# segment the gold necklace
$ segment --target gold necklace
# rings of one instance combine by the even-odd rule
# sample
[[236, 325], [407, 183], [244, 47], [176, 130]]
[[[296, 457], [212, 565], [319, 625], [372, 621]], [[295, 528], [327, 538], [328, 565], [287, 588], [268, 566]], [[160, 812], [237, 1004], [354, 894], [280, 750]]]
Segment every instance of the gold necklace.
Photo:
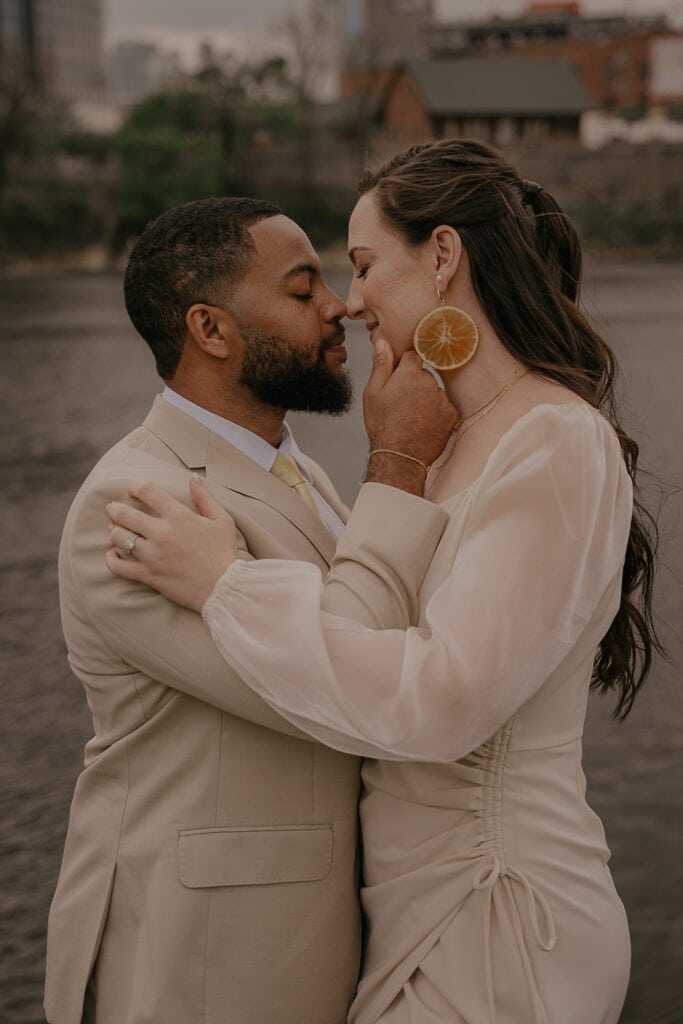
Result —
[[515, 384], [531, 371], [525, 369], [523, 373], [509, 381], [489, 400], [463, 420], [461, 424], [467, 421], [472, 420], [467, 426], [458, 433], [457, 428], [453, 433], [450, 440], [441, 456], [430, 466], [425, 485], [425, 496], [432, 489], [443, 468], [449, 460], [455, 446], [462, 436], [491, 410]]
[[462, 429], [457, 428], [455, 433], [454, 444], [461, 440], [464, 435], [478, 422], [493, 409], [509, 390], [520, 380], [530, 372], [526, 369], [522, 374], [516, 376], [505, 384], [493, 397], [472, 413], [461, 421], [461, 427], [464, 422], [470, 421], [467, 426]]

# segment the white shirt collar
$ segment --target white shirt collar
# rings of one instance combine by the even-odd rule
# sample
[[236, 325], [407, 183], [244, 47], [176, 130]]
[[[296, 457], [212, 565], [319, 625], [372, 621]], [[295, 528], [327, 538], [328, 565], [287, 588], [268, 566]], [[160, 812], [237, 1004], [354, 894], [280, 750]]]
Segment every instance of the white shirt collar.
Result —
[[308, 483], [312, 483], [312, 477], [304, 458], [286, 421], [283, 422], [281, 442], [277, 448], [271, 445], [261, 437], [253, 432], [192, 402], [175, 392], [166, 385], [162, 394], [162, 398], [199, 422], [241, 451], [269, 472], [278, 453], [291, 454]]

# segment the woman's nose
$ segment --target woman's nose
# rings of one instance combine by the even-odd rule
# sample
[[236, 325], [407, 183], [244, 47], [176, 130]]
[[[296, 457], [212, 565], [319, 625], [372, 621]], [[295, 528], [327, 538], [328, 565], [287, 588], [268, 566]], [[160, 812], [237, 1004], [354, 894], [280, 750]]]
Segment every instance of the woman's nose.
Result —
[[358, 279], [354, 278], [351, 283], [347, 297], [347, 316], [353, 319], [357, 319], [363, 316], [363, 308], [361, 283]]

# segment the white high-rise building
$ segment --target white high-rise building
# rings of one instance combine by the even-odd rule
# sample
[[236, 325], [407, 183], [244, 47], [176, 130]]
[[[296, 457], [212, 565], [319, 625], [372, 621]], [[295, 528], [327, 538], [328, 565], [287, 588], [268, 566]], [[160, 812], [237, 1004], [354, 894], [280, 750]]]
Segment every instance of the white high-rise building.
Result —
[[76, 103], [102, 103], [107, 99], [103, 39], [103, 0], [0, 0], [0, 60], [5, 73], [9, 71], [27, 78], [48, 97], [58, 97]]
[[292, 11], [302, 33], [311, 37], [307, 59], [311, 77], [317, 79], [313, 91], [318, 99], [334, 99], [339, 95], [341, 78], [351, 75], [376, 75], [403, 61], [428, 54], [429, 29], [433, 19], [434, 7], [433, 0], [297, 0], [293, 0]]
[[163, 51], [157, 44], [142, 41], [131, 40], [119, 42], [112, 48], [109, 59], [110, 75], [110, 91], [113, 102], [121, 107], [127, 107], [135, 103], [150, 92], [162, 87], [174, 78], [180, 71], [179, 57], [176, 53]]

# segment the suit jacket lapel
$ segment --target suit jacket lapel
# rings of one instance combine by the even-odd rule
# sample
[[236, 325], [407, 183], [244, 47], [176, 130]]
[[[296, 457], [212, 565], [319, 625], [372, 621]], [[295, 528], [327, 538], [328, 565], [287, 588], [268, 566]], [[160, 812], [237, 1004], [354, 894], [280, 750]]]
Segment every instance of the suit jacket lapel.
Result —
[[[266, 503], [301, 531], [329, 565], [334, 557], [336, 543], [323, 522], [281, 481], [264, 469], [238, 449], [181, 410], [157, 396], [153, 406], [143, 425], [153, 433], [191, 470], [205, 468], [208, 486], [219, 486]], [[337, 498], [334, 508], [340, 506]]]
[[326, 474], [309, 457], [305, 456], [306, 464], [312, 476], [313, 482], [315, 487], [318, 492], [326, 501], [339, 517], [345, 525], [348, 521], [350, 512], [347, 506], [343, 503]]
[[142, 425], [158, 437], [189, 469], [198, 469], [206, 467], [209, 440], [211, 433], [205, 426], [165, 400], [158, 394], [150, 411]]

